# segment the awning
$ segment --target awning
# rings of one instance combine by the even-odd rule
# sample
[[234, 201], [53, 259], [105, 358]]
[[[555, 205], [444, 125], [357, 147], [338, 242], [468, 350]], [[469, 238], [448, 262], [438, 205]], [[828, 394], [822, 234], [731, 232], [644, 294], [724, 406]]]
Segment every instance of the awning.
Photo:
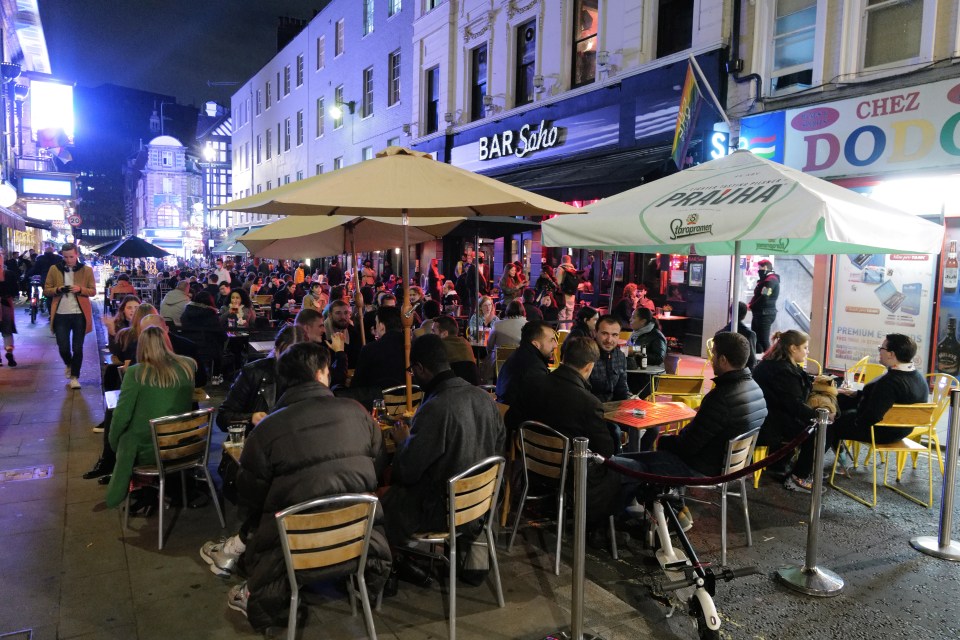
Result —
[[562, 201], [585, 200], [607, 197], [642, 184], [645, 178], [664, 171], [671, 154], [671, 146], [659, 146], [620, 152], [568, 162], [547, 164], [502, 174], [490, 174], [502, 182]]
[[15, 230], [23, 231], [27, 228], [23, 218], [6, 207], [0, 207], [0, 224]]

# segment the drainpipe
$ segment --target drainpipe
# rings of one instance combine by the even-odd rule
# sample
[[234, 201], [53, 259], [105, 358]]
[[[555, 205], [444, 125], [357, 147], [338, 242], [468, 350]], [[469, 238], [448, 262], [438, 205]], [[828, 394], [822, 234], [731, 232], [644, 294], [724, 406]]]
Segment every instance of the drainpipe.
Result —
[[755, 72], [741, 77], [740, 73], [744, 67], [744, 61], [740, 56], [740, 34], [742, 5], [743, 0], [734, 0], [733, 7], [731, 42], [731, 56], [735, 56], [730, 59], [727, 63], [727, 71], [738, 84], [749, 82], [755, 82], [755, 94], [757, 99], [760, 99], [763, 78]]

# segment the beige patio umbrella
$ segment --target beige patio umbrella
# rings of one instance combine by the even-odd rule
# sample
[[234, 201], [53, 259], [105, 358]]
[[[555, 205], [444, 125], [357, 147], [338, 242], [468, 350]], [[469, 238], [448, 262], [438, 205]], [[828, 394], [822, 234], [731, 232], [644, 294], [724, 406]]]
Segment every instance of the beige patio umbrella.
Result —
[[[410, 324], [409, 283], [409, 221], [411, 217], [538, 216], [581, 213], [585, 211], [562, 203], [435, 160], [428, 154], [397, 147], [389, 147], [371, 160], [293, 183], [222, 205], [218, 209], [278, 215], [300, 216], [344, 215], [370, 217], [400, 217], [404, 234], [403, 272], [404, 294], [402, 313], [405, 329], [406, 363], [409, 367]], [[407, 410], [411, 411], [411, 376], [407, 373]]]

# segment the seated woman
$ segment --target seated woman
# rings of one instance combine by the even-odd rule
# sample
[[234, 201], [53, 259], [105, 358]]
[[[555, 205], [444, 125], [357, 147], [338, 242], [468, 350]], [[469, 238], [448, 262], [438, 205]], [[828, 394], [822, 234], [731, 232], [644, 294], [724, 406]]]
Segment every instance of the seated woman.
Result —
[[636, 308], [637, 285], [634, 283], [629, 283], [624, 286], [621, 298], [613, 308], [612, 313], [620, 322], [622, 326], [629, 326], [633, 313]]
[[630, 327], [633, 331], [628, 340], [628, 344], [646, 349], [648, 365], [662, 365], [666, 356], [667, 342], [658, 322], [649, 308], [645, 307], [637, 307], [631, 318]]
[[442, 304], [444, 308], [451, 306], [460, 304], [460, 300], [455, 288], [455, 282], [451, 280], [448, 280], [444, 282], [442, 290]]
[[131, 325], [138, 306], [140, 305], [140, 299], [134, 295], [127, 295], [121, 301], [118, 307], [116, 315], [112, 317], [105, 314], [101, 317], [108, 334], [108, 349], [113, 352], [118, 333]]
[[[222, 307], [220, 311], [220, 321], [221, 325], [227, 328], [252, 328], [255, 323], [255, 313], [253, 309], [252, 303], [246, 291], [242, 289], [235, 289], [230, 292], [229, 304]], [[232, 319], [234, 327], [229, 326]]]
[[471, 318], [467, 327], [467, 335], [474, 339], [478, 339], [482, 338], [481, 330], [487, 329], [491, 328], [496, 319], [495, 306], [492, 299], [488, 296], [482, 296], [480, 300], [479, 310]]
[[[771, 452], [793, 439], [803, 430], [807, 428], [816, 416], [815, 410], [806, 404], [812, 388], [812, 377], [803, 369], [808, 354], [809, 336], [798, 329], [774, 333], [771, 346], [753, 371], [753, 378], [762, 390], [766, 403], [768, 414], [762, 426], [757, 445], [769, 447]], [[815, 438], [809, 438], [803, 444], [792, 476], [787, 476], [784, 486], [790, 490], [810, 491], [812, 480], [808, 477], [812, 468], [815, 449]]]
[[481, 376], [486, 381], [491, 381], [495, 378], [497, 353], [498, 347], [504, 345], [518, 347], [521, 342], [521, 332], [523, 325], [527, 322], [523, 305], [519, 300], [514, 300], [507, 305], [504, 317], [494, 323], [486, 343], [488, 356], [481, 367]]
[[107, 490], [106, 502], [108, 507], [116, 507], [123, 503], [127, 494], [133, 467], [142, 464], [157, 464], [148, 420], [164, 416], [176, 415], [191, 411], [196, 364], [192, 359], [174, 354], [163, 330], [158, 327], [148, 327], [140, 336], [137, 352], [137, 364], [132, 366], [124, 378], [117, 406], [111, 422], [109, 442], [117, 457], [117, 462]]
[[539, 308], [544, 320], [554, 326], [555, 326], [558, 320], [559, 309], [558, 308], [552, 293], [546, 292], [541, 296]]

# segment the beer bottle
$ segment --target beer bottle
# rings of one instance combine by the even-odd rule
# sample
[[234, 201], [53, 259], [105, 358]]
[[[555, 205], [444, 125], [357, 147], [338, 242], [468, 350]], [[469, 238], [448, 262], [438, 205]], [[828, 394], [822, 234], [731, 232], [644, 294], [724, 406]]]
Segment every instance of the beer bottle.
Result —
[[958, 342], [956, 335], [956, 320], [953, 316], [948, 318], [947, 331], [945, 337], [937, 346], [937, 371], [951, 375], [956, 376], [960, 368], [960, 342]]
[[950, 240], [949, 248], [943, 274], [943, 289], [944, 293], [955, 293], [958, 287], [958, 276], [960, 276], [960, 265], [957, 258], [957, 240]]

